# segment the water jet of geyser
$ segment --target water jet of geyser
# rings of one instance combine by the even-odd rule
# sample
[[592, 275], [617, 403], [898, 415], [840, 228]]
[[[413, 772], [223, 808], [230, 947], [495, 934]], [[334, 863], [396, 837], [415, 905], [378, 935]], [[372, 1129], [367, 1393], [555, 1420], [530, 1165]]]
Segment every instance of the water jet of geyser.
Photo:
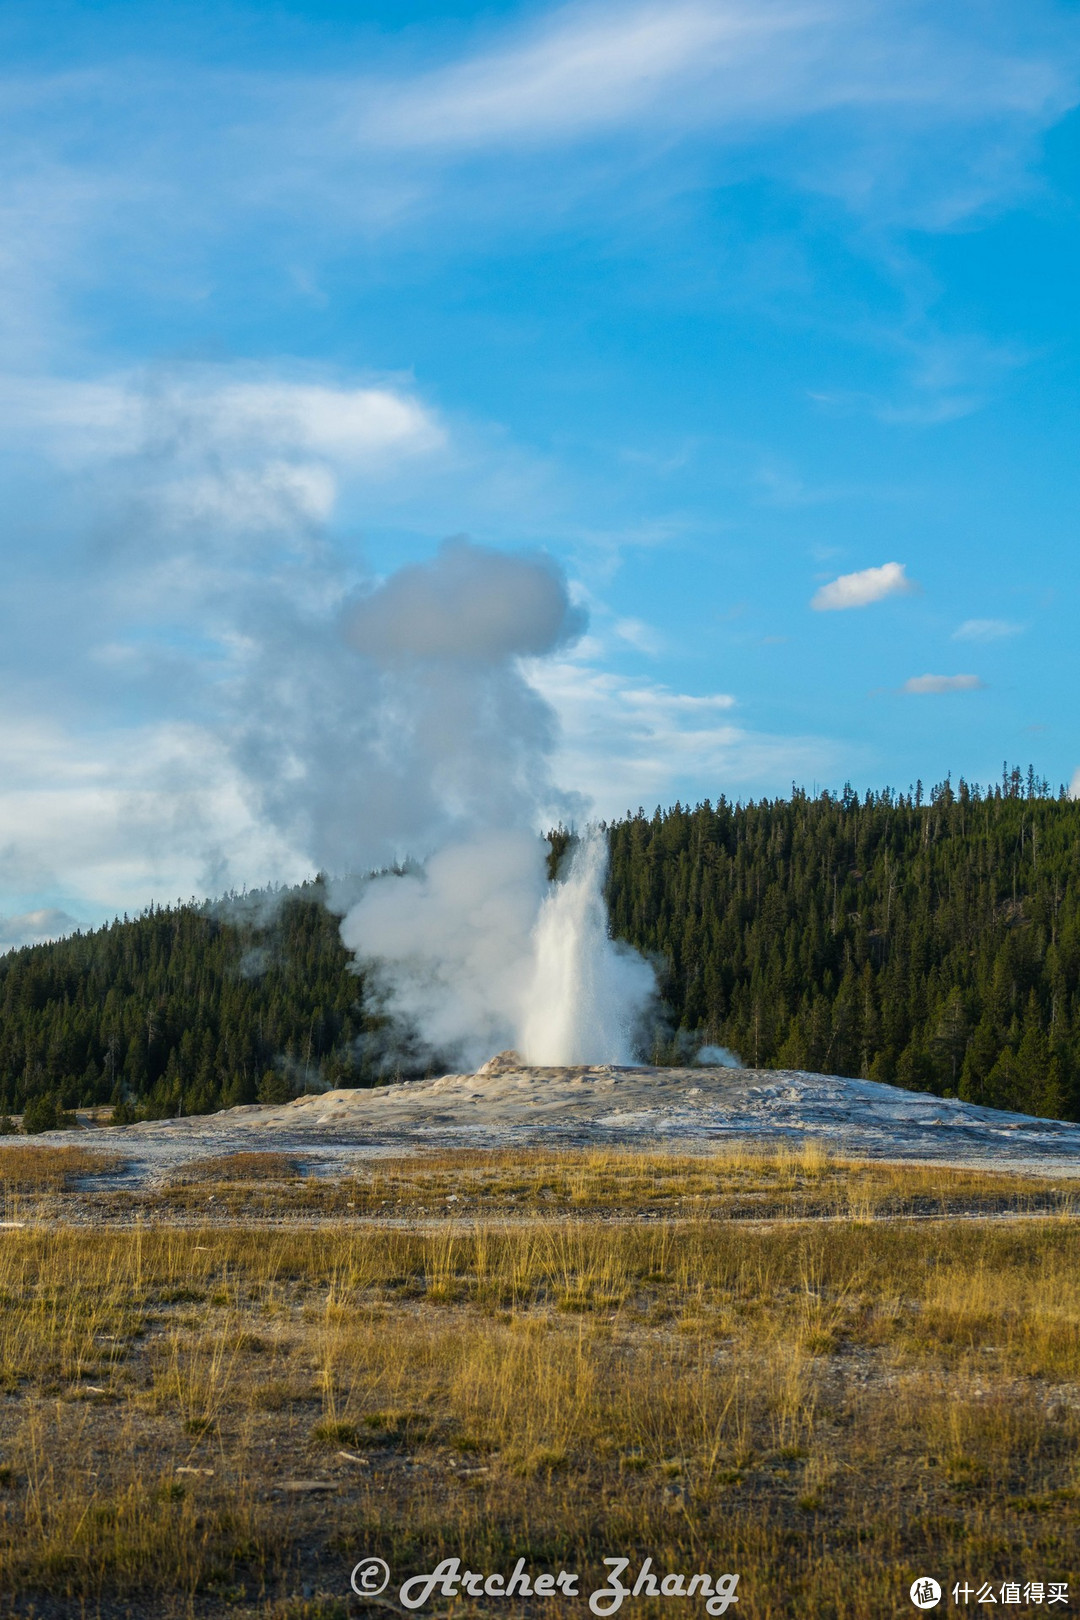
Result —
[[607, 841], [601, 830], [591, 826], [574, 849], [567, 872], [543, 898], [533, 930], [533, 974], [522, 1013], [516, 1047], [528, 1064], [542, 1066], [635, 1062], [635, 1028], [656, 990], [652, 968], [637, 952], [610, 937], [604, 889], [608, 863]]

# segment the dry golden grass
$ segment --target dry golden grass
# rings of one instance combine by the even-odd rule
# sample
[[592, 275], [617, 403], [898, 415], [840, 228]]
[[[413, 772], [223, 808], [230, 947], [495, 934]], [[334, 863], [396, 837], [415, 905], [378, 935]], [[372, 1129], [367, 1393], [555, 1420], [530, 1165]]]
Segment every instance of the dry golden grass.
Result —
[[4, 1191], [55, 1191], [71, 1187], [76, 1180], [103, 1174], [117, 1169], [122, 1162], [118, 1156], [77, 1146], [5, 1145], [0, 1151], [0, 1188]]
[[637, 1153], [608, 1150], [454, 1151], [413, 1158], [373, 1160], [361, 1166], [348, 1190], [357, 1210], [367, 1213], [419, 1207], [444, 1213], [449, 1199], [464, 1207], [453, 1213], [573, 1210], [678, 1215], [682, 1217], [725, 1216], [874, 1218], [880, 1216], [1045, 1211], [1080, 1212], [1076, 1183], [1062, 1178], [1021, 1177], [989, 1170], [833, 1158], [824, 1145], [812, 1140], [789, 1149], [765, 1150], [740, 1142], [725, 1143], [708, 1155]]
[[[21, 1222], [51, 1214], [81, 1198], [87, 1185], [92, 1186], [94, 1178], [118, 1171], [124, 1161], [117, 1155], [70, 1145], [47, 1146], [36, 1144], [17, 1145], [6, 1142], [0, 1150], [0, 1221]], [[103, 1195], [99, 1192], [88, 1196], [100, 1199]], [[0, 1380], [4, 1371], [0, 1365]]]
[[[597, 1574], [604, 1554], [652, 1555], [660, 1568], [740, 1570], [739, 1617], [872, 1620], [907, 1609], [901, 1590], [914, 1575], [1080, 1581], [1080, 1228], [1070, 1219], [961, 1224], [846, 1221], [765, 1229], [717, 1220], [612, 1222], [542, 1217], [410, 1230], [371, 1223], [257, 1231], [240, 1227], [6, 1231], [0, 1246], [0, 1592], [44, 1617], [75, 1614], [345, 1616], [348, 1572], [362, 1552], [384, 1555], [400, 1578], [454, 1554], [483, 1569], [566, 1566]], [[332, 1494], [290, 1494], [279, 1487], [291, 1479], [326, 1481]], [[529, 1185], [535, 1166], [500, 1169]], [[555, 1611], [587, 1614], [581, 1600]]]
[[[468, 1220], [565, 1215], [602, 1218], [879, 1220], [897, 1218], [1080, 1212], [1077, 1183], [1064, 1178], [1017, 1176], [989, 1170], [837, 1159], [812, 1141], [801, 1148], [766, 1152], [732, 1142], [705, 1156], [598, 1151], [453, 1152], [398, 1159], [358, 1160], [353, 1174], [331, 1178], [320, 1174], [317, 1161], [301, 1153], [243, 1152], [210, 1157], [180, 1166], [162, 1187], [96, 1193], [84, 1188], [71, 1197], [81, 1212], [98, 1220], [119, 1219], [248, 1218], [331, 1220], [346, 1218], [429, 1220], [452, 1216]], [[0, 1149], [0, 1171], [7, 1155], [27, 1151], [49, 1156], [57, 1149]]]
[[192, 1160], [180, 1166], [170, 1179], [175, 1185], [190, 1182], [214, 1182], [224, 1186], [236, 1183], [271, 1181], [275, 1182], [292, 1180], [300, 1174], [304, 1156], [270, 1151], [239, 1151]]

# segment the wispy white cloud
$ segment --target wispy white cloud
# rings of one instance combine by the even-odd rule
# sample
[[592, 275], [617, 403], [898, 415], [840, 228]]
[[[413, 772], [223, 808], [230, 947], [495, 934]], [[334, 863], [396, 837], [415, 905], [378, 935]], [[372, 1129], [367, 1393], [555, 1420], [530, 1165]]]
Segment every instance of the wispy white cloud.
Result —
[[890, 425], [932, 427], [959, 420], [978, 412], [1012, 374], [1031, 362], [1032, 354], [1020, 344], [993, 341], [975, 332], [944, 334], [936, 324], [933, 311], [935, 293], [924, 285], [916, 268], [902, 258], [894, 270], [907, 281], [908, 316], [902, 324], [869, 324], [862, 332], [863, 341], [896, 368], [888, 393], [814, 391], [810, 397], [833, 414], [870, 415]]
[[1023, 633], [1025, 626], [1017, 622], [989, 618], [987, 619], [970, 619], [963, 622], [953, 633], [952, 639], [962, 641], [987, 642], [1011, 637]]
[[[0, 890], [8, 895], [46, 891], [63, 897], [62, 905], [38, 909], [0, 927], [0, 944], [24, 943], [35, 916], [43, 927], [63, 932], [77, 921], [97, 921], [113, 909], [138, 909], [154, 897], [160, 901], [221, 891], [234, 882], [303, 877], [310, 864], [254, 814], [243, 778], [232, 759], [225, 737], [206, 727], [166, 720], [140, 725], [115, 724], [80, 734], [46, 713], [6, 713], [0, 723], [0, 821], [5, 833], [0, 853]], [[16, 920], [23, 932], [15, 938]]]
[[[469, 48], [454, 50], [452, 29], [429, 37], [427, 70], [402, 69], [404, 49], [415, 59], [416, 29], [399, 57], [389, 35], [377, 65], [358, 72], [188, 70], [179, 95], [172, 63], [146, 61], [136, 75], [107, 61], [82, 74], [9, 77], [0, 178], [0, 366], [40, 365], [44, 349], [66, 357], [90, 336], [80, 300], [95, 281], [153, 313], [221, 304], [223, 283], [268, 273], [296, 288], [316, 286], [345, 243], [399, 242], [422, 231], [425, 253], [475, 252], [481, 232], [528, 229], [572, 213], [643, 219], [699, 186], [703, 167], [727, 183], [769, 175], [796, 190], [837, 197], [858, 222], [947, 226], [1030, 186], [1040, 134], [1076, 103], [1080, 88], [1080, 37], [1051, 0], [1029, 0], [1022, 13], [1002, 0], [935, 8], [926, 0], [682, 0], [619, 5], [592, 0], [471, 27]], [[942, 353], [970, 340], [926, 332], [916, 346], [934, 374], [913, 380], [910, 396], [871, 407], [893, 420], [935, 422], [979, 407], [985, 395], [980, 354], [957, 352], [951, 381], [938, 376]], [[125, 397], [67, 400], [86, 435], [124, 431]], [[913, 277], [879, 235], [848, 233], [848, 244], [912, 296]], [[285, 414], [301, 414], [326, 454], [345, 453], [334, 420], [294, 389]], [[389, 432], [384, 403], [355, 401], [340, 418], [344, 438], [371, 437], [372, 423], [353, 419], [371, 406]], [[272, 426], [275, 402], [236, 397], [222, 407]], [[460, 165], [491, 164], [481, 184]], [[546, 162], [551, 146], [578, 148]]]
[[919, 587], [905, 573], [905, 565], [895, 562], [890, 562], [843, 575], [819, 588], [811, 600], [811, 607], [816, 611], [839, 611], [865, 607], [892, 595], [909, 594]]
[[0, 376], [0, 425], [7, 443], [48, 447], [68, 462], [132, 454], [165, 442], [176, 446], [193, 430], [233, 455], [253, 446], [267, 453], [317, 454], [332, 460], [369, 466], [399, 456], [429, 453], [445, 445], [446, 429], [433, 411], [409, 391], [389, 385], [349, 386], [294, 380], [251, 368], [191, 366], [158, 372], [86, 379], [51, 376]]
[[48, 907], [13, 916], [0, 917], [0, 953], [23, 946], [54, 940], [72, 932], [78, 925], [78, 920], [60, 908]]
[[[410, 223], [451, 201], [473, 220], [535, 228], [541, 217], [562, 220], [607, 196], [622, 221], [641, 206], [622, 190], [625, 179], [638, 186], [647, 163], [651, 203], [686, 193], [684, 163], [716, 172], [724, 183], [770, 177], [794, 191], [837, 200], [856, 228], [838, 226], [848, 245], [902, 295], [904, 316], [859, 335], [845, 316], [844, 339], [894, 353], [898, 377], [862, 397], [840, 389], [831, 395], [896, 425], [939, 426], [983, 409], [989, 395], [1026, 357], [1003, 345], [1000, 354], [979, 332], [941, 331], [934, 293], [911, 255], [898, 250], [898, 227], [943, 230], [1038, 189], [1040, 137], [1080, 100], [1080, 35], [1057, 6], [1033, 0], [1021, 24], [1008, 4], [932, 6], [922, 0], [686, 0], [682, 4], [570, 4], [496, 26], [466, 53], [427, 72], [343, 88], [342, 139], [371, 166], [385, 166], [411, 194], [400, 220]], [[759, 265], [733, 277], [740, 298], [781, 307]], [[488, 185], [462, 184], [457, 169], [480, 162], [492, 166]], [[562, 149], [557, 166], [542, 160], [556, 146]], [[805, 283], [796, 303], [809, 307]], [[770, 249], [758, 237], [755, 256]]]
[[685, 4], [620, 6], [590, 4], [565, 6], [454, 63], [368, 96], [356, 126], [363, 140], [406, 148], [470, 148], [568, 140], [648, 119], [678, 126], [760, 127], [847, 109], [912, 126], [1007, 118], [1039, 119], [1064, 108], [1075, 93], [1076, 56], [1063, 51], [1048, 18], [1042, 39], [1037, 28], [1022, 42], [983, 16], [981, 29], [956, 12], [944, 15], [903, 1], [865, 5], [846, 0], [793, 3], [789, 0], [693, 0]]
[[678, 85], [706, 80], [717, 70], [760, 57], [763, 46], [785, 32], [805, 30], [814, 13], [806, 8], [770, 6], [767, 2], [754, 8], [739, 4], [610, 7], [569, 5], [551, 14], [525, 34], [376, 98], [359, 127], [366, 138], [407, 148], [487, 145], [494, 142], [563, 140], [636, 119], [646, 108], [659, 106]]
[[828, 739], [811, 736], [779, 736], [752, 730], [730, 719], [737, 700], [727, 693], [686, 694], [657, 683], [614, 674], [577, 657], [533, 666], [529, 679], [558, 714], [562, 737], [553, 760], [560, 782], [591, 800], [598, 814], [613, 818], [639, 806], [669, 801], [678, 794], [686, 801], [737, 795], [747, 784], [787, 791], [793, 778], [825, 777], [836, 768], [838, 751]]
[[663, 652], [665, 644], [663, 638], [655, 628], [640, 619], [631, 617], [617, 619], [612, 627], [619, 640], [650, 657], [657, 657]]
[[900, 689], [904, 694], [921, 695], [936, 695], [953, 692], [965, 692], [985, 689], [983, 681], [977, 676], [972, 674], [941, 675], [933, 674], [926, 674], [916, 677], [912, 677], [905, 681]]

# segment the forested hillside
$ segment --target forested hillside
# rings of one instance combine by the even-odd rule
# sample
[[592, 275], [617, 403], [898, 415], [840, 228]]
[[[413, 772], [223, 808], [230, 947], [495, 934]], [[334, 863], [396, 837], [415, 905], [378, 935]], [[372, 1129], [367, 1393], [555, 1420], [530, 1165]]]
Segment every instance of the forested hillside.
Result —
[[989, 794], [945, 783], [923, 804], [922, 794], [806, 797], [734, 807], [725, 803], [625, 820], [612, 828], [611, 912], [613, 931], [661, 960], [663, 993], [683, 1026], [733, 1048], [752, 1066], [803, 1068], [883, 1081], [1049, 1116], [1080, 1118], [1080, 805], [1015, 769]]
[[[1050, 1116], [1080, 1117], [1080, 805], [1014, 770], [990, 793], [944, 784], [931, 794], [806, 797], [738, 806], [724, 802], [631, 817], [610, 827], [612, 931], [654, 956], [659, 968], [667, 1018], [652, 1055], [668, 1061], [698, 1041], [727, 1045], [754, 1066], [804, 1068], [872, 1078]], [[162, 909], [54, 944], [25, 948], [0, 959], [0, 1115], [42, 1096], [63, 1107], [113, 1101], [155, 1116], [285, 1097], [311, 1086], [372, 1083], [386, 1068], [380, 1017], [364, 998], [316, 883], [269, 905], [252, 902]]]
[[272, 905], [269, 897], [218, 906], [164, 908], [62, 941], [15, 951], [0, 960], [0, 1113], [22, 1110], [27, 1100], [47, 1094], [62, 1108], [106, 1102], [138, 1104], [153, 1116], [209, 1111], [243, 1102], [284, 1100], [311, 1085], [356, 1084], [364, 1077], [361, 987], [338, 936], [338, 920], [324, 909], [318, 884], [308, 884]]

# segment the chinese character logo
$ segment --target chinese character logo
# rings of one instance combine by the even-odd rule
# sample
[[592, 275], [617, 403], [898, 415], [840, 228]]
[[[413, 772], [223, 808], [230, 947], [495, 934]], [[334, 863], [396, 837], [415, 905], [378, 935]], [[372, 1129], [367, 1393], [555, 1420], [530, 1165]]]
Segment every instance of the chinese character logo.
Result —
[[937, 1606], [941, 1597], [941, 1586], [934, 1578], [926, 1576], [916, 1578], [909, 1590], [909, 1594], [912, 1604], [920, 1610], [927, 1610]]

